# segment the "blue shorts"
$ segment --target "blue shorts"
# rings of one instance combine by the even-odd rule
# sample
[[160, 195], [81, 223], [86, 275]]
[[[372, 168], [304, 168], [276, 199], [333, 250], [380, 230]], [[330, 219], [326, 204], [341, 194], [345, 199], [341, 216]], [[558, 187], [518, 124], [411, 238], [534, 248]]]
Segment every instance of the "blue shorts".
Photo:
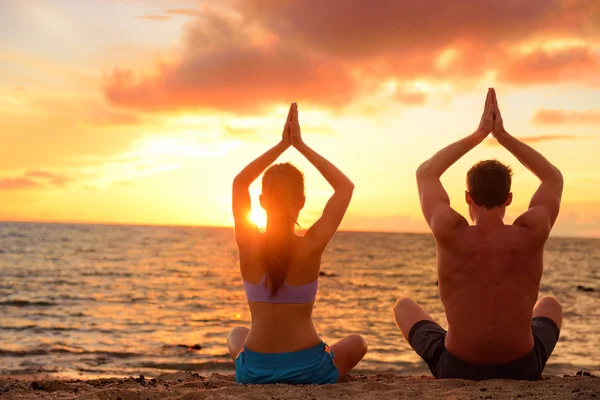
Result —
[[325, 343], [321, 343], [311, 348], [295, 352], [277, 353], [263, 353], [255, 352], [244, 347], [235, 360], [236, 374], [236, 382], [245, 384], [266, 384], [277, 383], [300, 384], [331, 384], [337, 382], [339, 374], [334, 362], [334, 355], [330, 349]]

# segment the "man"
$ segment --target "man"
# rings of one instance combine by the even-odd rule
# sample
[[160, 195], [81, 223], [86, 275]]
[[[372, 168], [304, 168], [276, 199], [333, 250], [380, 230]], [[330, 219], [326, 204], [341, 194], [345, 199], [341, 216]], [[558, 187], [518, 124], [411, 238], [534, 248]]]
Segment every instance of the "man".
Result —
[[[422, 308], [409, 298], [400, 298], [394, 308], [395, 320], [406, 340], [425, 361], [436, 378], [457, 378], [477, 380], [499, 378], [534, 380], [539, 378], [558, 340], [562, 316], [562, 307], [554, 297], [545, 297], [536, 302], [543, 268], [543, 248], [558, 215], [563, 187], [561, 172], [540, 154], [505, 131], [494, 89], [489, 89], [480, 125], [474, 133], [440, 151], [417, 169], [417, 180], [422, 211], [436, 240], [439, 290], [448, 322], [448, 332], [441, 328]], [[531, 199], [528, 210], [511, 225], [503, 224], [505, 209], [512, 201], [510, 168], [495, 160], [482, 161], [473, 166], [467, 174], [467, 190], [465, 195], [473, 225], [450, 207], [449, 198], [440, 181], [440, 176], [453, 164], [487, 137], [490, 132], [500, 143], [541, 180], [541, 184]]]

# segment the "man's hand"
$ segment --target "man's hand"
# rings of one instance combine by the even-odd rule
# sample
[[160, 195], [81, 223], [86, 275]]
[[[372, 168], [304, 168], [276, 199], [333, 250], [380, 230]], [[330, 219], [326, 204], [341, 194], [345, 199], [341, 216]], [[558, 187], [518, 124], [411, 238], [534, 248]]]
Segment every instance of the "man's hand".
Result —
[[497, 140], [504, 137], [507, 133], [503, 125], [503, 120], [499, 108], [496, 95], [495, 89], [492, 88], [492, 93], [494, 112], [494, 121], [492, 134]]
[[483, 114], [480, 123], [476, 131], [476, 135], [482, 136], [482, 139], [486, 137], [493, 130], [494, 126], [494, 117], [493, 88], [489, 88], [486, 99]]
[[293, 146], [297, 148], [300, 146], [304, 145], [301, 135], [301, 131], [298, 118], [298, 108], [297, 103], [293, 102], [291, 108], [290, 133], [292, 147]]

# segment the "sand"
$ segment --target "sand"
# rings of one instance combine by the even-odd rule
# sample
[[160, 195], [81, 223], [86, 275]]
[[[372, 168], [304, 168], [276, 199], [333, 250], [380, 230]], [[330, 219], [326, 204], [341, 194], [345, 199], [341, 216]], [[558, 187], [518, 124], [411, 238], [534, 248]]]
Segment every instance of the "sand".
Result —
[[63, 380], [43, 379], [39, 380], [6, 378], [0, 379], [0, 399], [78, 399], [116, 400], [225, 399], [339, 399], [516, 399], [600, 399], [600, 378], [587, 376], [545, 376], [541, 381], [529, 382], [502, 380], [475, 381], [457, 380], [436, 380], [430, 377], [400, 376], [391, 374], [361, 375], [349, 376], [346, 382], [333, 385], [312, 386], [272, 385], [236, 385], [233, 375], [213, 374], [207, 378], [191, 371], [160, 375], [155, 380], [140, 377], [121, 379], [117, 378], [90, 380]]

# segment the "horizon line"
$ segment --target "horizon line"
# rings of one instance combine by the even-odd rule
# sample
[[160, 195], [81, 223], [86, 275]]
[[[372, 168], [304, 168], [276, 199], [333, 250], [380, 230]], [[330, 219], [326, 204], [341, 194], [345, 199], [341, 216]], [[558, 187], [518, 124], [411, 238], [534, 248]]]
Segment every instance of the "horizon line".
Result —
[[[151, 227], [170, 227], [175, 228], [179, 227], [186, 228], [201, 228], [224, 229], [234, 229], [234, 226], [222, 225], [208, 225], [186, 224], [137, 223], [113, 222], [94, 222], [72, 221], [51, 221], [29, 220], [4, 220], [0, 219], [0, 223], [11, 223], [61, 225], [93, 225], [116, 226]], [[342, 229], [338, 229], [337, 232], [358, 233], [375, 233], [398, 234], [432, 235], [432, 233], [427, 231], [415, 232], [417, 231], [385, 230], [374, 230]], [[551, 233], [550, 238], [578, 239], [595, 240], [600, 240], [600, 237], [588, 236], [575, 236], [553, 235]]]

